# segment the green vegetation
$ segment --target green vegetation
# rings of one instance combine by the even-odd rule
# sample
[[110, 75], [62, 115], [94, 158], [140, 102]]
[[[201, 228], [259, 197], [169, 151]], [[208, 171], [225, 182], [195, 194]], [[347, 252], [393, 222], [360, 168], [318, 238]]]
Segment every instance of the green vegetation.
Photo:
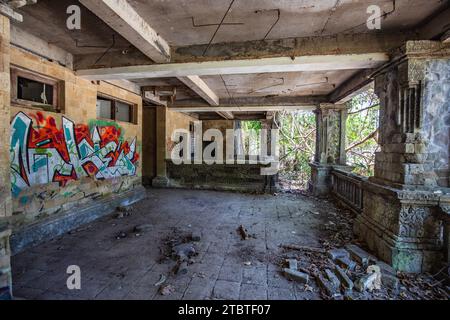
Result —
[[[313, 159], [315, 151], [315, 132], [316, 128], [315, 115], [311, 112], [289, 112], [285, 111], [277, 113], [276, 122], [277, 126], [280, 130], [280, 177], [285, 180], [294, 181], [300, 188], [305, 188], [310, 176], [310, 169], [309, 164]], [[354, 167], [354, 172], [361, 175], [368, 176], [373, 175], [374, 167], [374, 160], [375, 152], [377, 151], [379, 103], [378, 99], [371, 89], [358, 95], [348, 102], [349, 112], [347, 123], [347, 163]]]

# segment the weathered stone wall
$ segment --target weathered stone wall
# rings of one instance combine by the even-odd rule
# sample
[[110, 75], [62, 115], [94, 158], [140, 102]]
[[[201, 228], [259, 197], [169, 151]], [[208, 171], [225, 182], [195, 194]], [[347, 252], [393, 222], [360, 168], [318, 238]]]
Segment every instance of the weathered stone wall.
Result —
[[273, 183], [274, 176], [267, 176], [261, 175], [261, 168], [265, 166], [261, 164], [235, 164], [231, 165], [223, 164], [216, 164], [212, 165], [202, 164], [203, 165], [188, 164], [176, 165], [168, 160], [168, 175], [170, 187], [213, 190], [224, 190], [246, 192], [258, 192], [262, 193], [268, 191]]
[[[15, 230], [46, 219], [62, 212], [72, 211], [81, 206], [85, 206], [97, 199], [114, 194], [118, 194], [137, 187], [141, 184], [142, 168], [141, 164], [142, 118], [142, 100], [139, 95], [105, 82], [91, 82], [77, 77], [73, 71], [17, 48], [11, 48], [11, 64], [64, 82], [64, 113], [56, 113], [37, 110], [14, 104], [10, 109], [11, 122], [17, 120], [17, 128], [24, 128], [22, 120], [28, 121], [29, 139], [20, 142], [16, 141], [17, 130], [6, 135], [15, 141], [11, 149], [11, 159], [14, 161], [5, 168], [10, 172], [13, 183], [13, 215], [9, 220]], [[133, 123], [96, 119], [96, 100], [98, 94], [126, 101], [137, 106], [137, 124]], [[24, 159], [32, 159], [33, 163], [26, 171], [19, 170]], [[42, 167], [35, 157], [44, 155], [48, 157], [46, 166]], [[40, 146], [40, 138], [52, 138], [43, 141], [52, 144]], [[49, 166], [52, 161], [59, 161], [53, 169]], [[111, 161], [114, 157], [114, 164], [105, 165], [105, 161]], [[68, 139], [73, 132], [74, 140]], [[19, 149], [26, 154], [20, 154]]]
[[450, 146], [450, 59], [431, 60], [427, 64], [425, 76], [425, 89], [423, 103], [427, 107], [424, 111], [423, 127], [430, 128], [424, 134], [425, 141], [428, 141], [424, 151], [429, 154], [435, 155], [433, 166], [434, 173], [436, 174], [438, 186], [445, 187], [449, 187], [450, 168], [449, 166], [450, 152], [449, 154]]
[[174, 111], [167, 109], [166, 116], [166, 159], [170, 159], [170, 154], [175, 144], [172, 140], [171, 137], [174, 131], [179, 129], [183, 129], [189, 131], [189, 127], [191, 122], [197, 121], [197, 119], [183, 113]]
[[409, 272], [422, 272], [440, 269], [444, 251], [443, 226], [442, 219], [438, 217], [439, 205], [450, 193], [448, 181], [449, 175], [449, 152], [450, 72], [449, 47], [439, 42], [427, 41], [409, 41], [399, 51], [395, 62], [380, 70], [375, 76], [375, 90], [380, 99], [380, 139], [381, 151], [375, 155], [375, 175], [363, 184], [364, 194], [364, 202], [363, 213], [355, 220], [355, 233], [367, 242], [368, 246], [384, 260], [392, 264], [397, 270]]

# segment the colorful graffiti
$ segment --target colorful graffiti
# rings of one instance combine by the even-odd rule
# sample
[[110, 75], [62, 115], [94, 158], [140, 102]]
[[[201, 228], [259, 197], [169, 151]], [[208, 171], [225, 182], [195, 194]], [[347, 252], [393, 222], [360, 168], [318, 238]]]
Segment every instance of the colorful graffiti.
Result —
[[20, 111], [13, 119], [11, 125], [10, 155], [11, 167], [11, 178], [13, 195], [18, 196], [20, 192], [30, 186], [58, 182], [63, 186], [68, 182], [85, 177], [92, 177], [100, 180], [123, 176], [132, 176], [136, 174], [136, 164], [139, 158], [136, 148], [136, 139], [129, 143], [123, 139], [121, 128], [111, 123], [96, 125], [75, 124], [69, 119], [62, 117], [62, 128], [58, 128], [55, 120], [52, 116], [46, 117], [40, 112], [29, 116]]

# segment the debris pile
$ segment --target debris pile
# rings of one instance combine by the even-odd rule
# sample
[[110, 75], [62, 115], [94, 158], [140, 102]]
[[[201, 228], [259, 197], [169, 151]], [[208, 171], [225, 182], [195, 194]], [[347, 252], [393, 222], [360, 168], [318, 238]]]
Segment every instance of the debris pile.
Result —
[[170, 274], [166, 275], [161, 275], [161, 279], [154, 285], [159, 287], [159, 291], [161, 295], [170, 295], [175, 291], [174, 287], [169, 283], [170, 277], [187, 274], [189, 265], [195, 264], [195, 257], [199, 254], [194, 243], [201, 241], [202, 236], [200, 232], [185, 233], [175, 228], [174, 228], [171, 234], [163, 240], [163, 244], [160, 248], [161, 256], [159, 263], [162, 263], [166, 261], [175, 261], [175, 265]]
[[419, 289], [417, 281], [411, 281], [408, 277], [419, 277], [396, 272], [392, 267], [373, 256], [355, 244], [349, 244], [342, 248], [335, 248], [328, 250], [303, 246], [291, 245], [282, 245], [283, 249], [302, 253], [295, 258], [291, 256], [282, 262], [288, 266], [282, 269], [284, 275], [289, 279], [307, 286], [312, 277], [320, 293], [323, 298], [339, 300], [376, 299], [448, 299], [448, 292], [429, 283], [426, 291], [426, 286]]

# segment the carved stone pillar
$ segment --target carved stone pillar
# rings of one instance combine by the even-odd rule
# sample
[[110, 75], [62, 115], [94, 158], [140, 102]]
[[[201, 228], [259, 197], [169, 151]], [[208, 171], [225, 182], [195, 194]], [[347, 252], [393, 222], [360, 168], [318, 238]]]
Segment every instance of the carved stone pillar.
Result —
[[345, 129], [347, 116], [347, 109], [345, 105], [326, 104], [322, 104], [315, 110], [316, 118], [316, 149], [314, 161], [310, 164], [311, 168], [311, 179], [309, 183], [309, 188], [310, 192], [317, 196], [322, 196], [330, 193], [331, 183], [331, 169], [336, 166], [342, 169], [349, 169], [346, 165], [345, 143], [346, 137], [346, 133]]
[[11, 234], [8, 225], [8, 219], [12, 214], [11, 186], [10, 181], [10, 153], [9, 155], [10, 135], [10, 23], [8, 18], [0, 15], [0, 115], [0, 207], [0, 300], [12, 298], [11, 272], [10, 265], [10, 253], [9, 238]]
[[440, 42], [424, 41], [409, 41], [402, 48], [392, 62], [375, 74], [375, 88], [381, 104], [380, 119], [380, 139], [381, 151], [376, 154], [375, 173], [364, 186], [364, 205], [363, 214], [358, 216], [355, 226], [355, 231], [381, 258], [401, 271], [416, 272], [429, 271], [439, 266], [443, 253], [442, 223], [436, 216], [439, 203], [446, 193], [450, 193], [449, 184], [450, 96], [450, 49]]

